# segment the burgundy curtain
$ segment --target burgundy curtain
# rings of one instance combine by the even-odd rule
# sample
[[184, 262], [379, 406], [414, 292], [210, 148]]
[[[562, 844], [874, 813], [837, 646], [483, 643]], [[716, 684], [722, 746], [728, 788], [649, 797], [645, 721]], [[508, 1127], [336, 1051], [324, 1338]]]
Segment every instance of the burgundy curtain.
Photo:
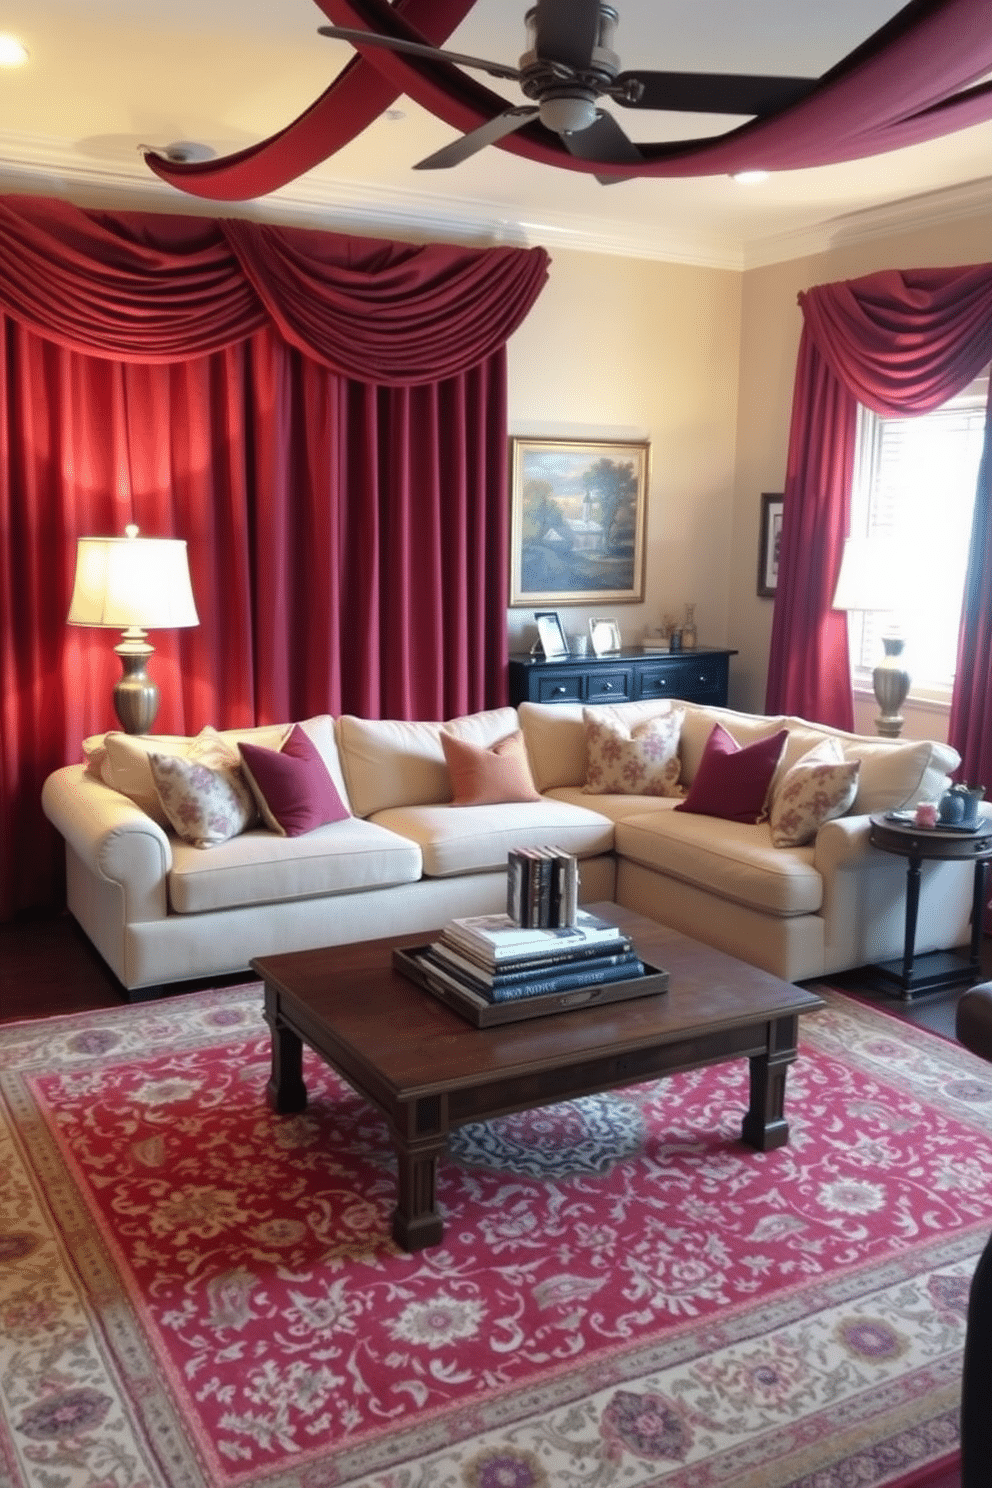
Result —
[[[797, 369], [784, 494], [779, 577], [772, 628], [766, 706], [769, 712], [790, 712], [843, 728], [852, 727], [853, 707], [849, 682], [846, 615], [831, 609], [844, 540], [849, 528], [857, 403], [886, 415], [930, 412], [967, 385], [992, 358], [992, 265], [879, 273], [859, 280], [817, 287], [798, 297], [804, 319]], [[992, 585], [992, 551], [979, 535], [971, 550], [972, 565], [984, 576], [985, 594]], [[959, 666], [955, 698], [973, 678]], [[969, 605], [964, 618], [967, 634], [979, 621]]]
[[985, 785], [987, 798], [992, 799], [992, 389], [991, 385], [983, 455], [980, 465], [965, 587], [964, 615], [959, 642], [956, 666], [956, 683], [952, 699], [948, 737], [963, 758], [959, 774], [964, 781]]
[[180, 732], [349, 711], [370, 716], [443, 717], [500, 702], [505, 697], [507, 513], [505, 341], [541, 291], [548, 268], [544, 251], [414, 246], [246, 224], [131, 214], [84, 213], [55, 202], [0, 198], [0, 910], [0, 917], [54, 898], [61, 846], [39, 810], [40, 788], [53, 767], [79, 758], [82, 738], [116, 725], [110, 693], [119, 672], [114, 633], [65, 626], [78, 535], [120, 533], [131, 520], [146, 534], [187, 539], [199, 628], [155, 634], [151, 668], [163, 694], [155, 731]]

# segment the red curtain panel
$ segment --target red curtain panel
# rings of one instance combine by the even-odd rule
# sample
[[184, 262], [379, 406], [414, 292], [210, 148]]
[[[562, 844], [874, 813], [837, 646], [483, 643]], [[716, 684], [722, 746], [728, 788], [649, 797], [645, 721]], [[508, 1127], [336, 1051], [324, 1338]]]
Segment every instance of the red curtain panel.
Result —
[[368, 716], [443, 718], [503, 701], [506, 669], [507, 465], [505, 341], [544, 287], [548, 260], [543, 250], [462, 250], [150, 215], [85, 213], [52, 201], [0, 199], [0, 916], [53, 899], [62, 847], [40, 813], [40, 788], [53, 767], [80, 759], [83, 737], [117, 726], [110, 695], [119, 672], [114, 633], [65, 626], [79, 535], [120, 533], [131, 520], [147, 535], [185, 538], [200, 621], [198, 629], [154, 633], [151, 669], [163, 694], [155, 731], [179, 733], [349, 711]]

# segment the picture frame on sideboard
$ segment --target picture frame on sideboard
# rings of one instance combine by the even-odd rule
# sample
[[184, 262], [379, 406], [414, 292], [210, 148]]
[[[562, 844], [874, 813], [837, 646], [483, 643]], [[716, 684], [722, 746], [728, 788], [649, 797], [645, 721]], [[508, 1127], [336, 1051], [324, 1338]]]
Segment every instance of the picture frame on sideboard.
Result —
[[569, 654], [569, 648], [558, 612], [553, 611], [535, 611], [535, 618], [538, 629], [538, 640], [545, 659], [563, 658]]

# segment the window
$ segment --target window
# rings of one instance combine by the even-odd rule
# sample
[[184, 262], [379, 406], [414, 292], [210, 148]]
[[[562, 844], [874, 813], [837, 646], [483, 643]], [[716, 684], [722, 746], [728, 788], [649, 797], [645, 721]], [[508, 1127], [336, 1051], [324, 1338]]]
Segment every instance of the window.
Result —
[[[851, 536], [890, 536], [906, 553], [921, 578], [915, 585], [913, 603], [899, 619], [914, 695], [946, 701], [953, 686], [960, 616], [978, 471], [985, 431], [989, 376], [988, 369], [965, 390], [933, 413], [914, 417], [888, 417], [860, 408], [851, 521]], [[891, 630], [891, 616], [871, 612], [848, 614], [852, 677], [855, 687], [871, 688], [871, 672], [883, 654], [882, 636]]]

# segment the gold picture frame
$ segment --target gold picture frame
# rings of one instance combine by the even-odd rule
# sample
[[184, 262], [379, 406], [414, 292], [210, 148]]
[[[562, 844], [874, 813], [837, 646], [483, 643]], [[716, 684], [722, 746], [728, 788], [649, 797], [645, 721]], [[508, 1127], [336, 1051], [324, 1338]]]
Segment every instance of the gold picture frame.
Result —
[[516, 437], [511, 440], [511, 549], [510, 604], [533, 608], [550, 605], [643, 602], [646, 511], [650, 452], [649, 441], [583, 441]]

